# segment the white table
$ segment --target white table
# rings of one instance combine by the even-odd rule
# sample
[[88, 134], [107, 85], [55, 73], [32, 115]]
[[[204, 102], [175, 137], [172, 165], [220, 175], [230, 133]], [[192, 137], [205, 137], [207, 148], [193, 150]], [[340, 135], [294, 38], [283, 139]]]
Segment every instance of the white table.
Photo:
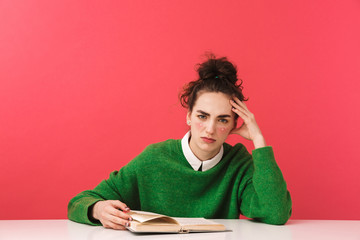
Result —
[[165, 234], [139, 235], [126, 231], [108, 229], [81, 224], [66, 220], [0, 220], [0, 240], [58, 240], [94, 240], [98, 239], [105, 240], [126, 240], [139, 239], [144, 240], [157, 239], [179, 239], [184, 240], [188, 239], [192, 240], [194, 239], [198, 240], [202, 239], [209, 240], [229, 240], [233, 239], [246, 240], [260, 240], [264, 239], [269, 240], [290, 240], [294, 239], [309, 240], [313, 239], [340, 240], [360, 240], [360, 221], [355, 221], [315, 220], [290, 220], [285, 226], [277, 226], [259, 223], [248, 220], [223, 220], [216, 221], [225, 225], [228, 228], [233, 232], [206, 233], [176, 234]]

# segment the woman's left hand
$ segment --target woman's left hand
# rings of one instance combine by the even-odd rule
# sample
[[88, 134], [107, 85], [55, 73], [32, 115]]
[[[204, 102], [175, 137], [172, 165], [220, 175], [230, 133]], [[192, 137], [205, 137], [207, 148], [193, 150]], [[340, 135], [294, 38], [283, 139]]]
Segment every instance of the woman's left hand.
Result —
[[233, 100], [230, 100], [230, 104], [233, 106], [232, 111], [233, 111], [242, 118], [244, 122], [243, 123], [240, 127], [236, 128], [235, 128], [229, 133], [232, 134], [237, 134], [245, 138], [246, 139], [253, 141], [255, 148], [264, 147], [266, 146], [265, 140], [255, 119], [254, 114], [249, 111], [245, 103], [239, 100], [238, 98], [234, 97]]

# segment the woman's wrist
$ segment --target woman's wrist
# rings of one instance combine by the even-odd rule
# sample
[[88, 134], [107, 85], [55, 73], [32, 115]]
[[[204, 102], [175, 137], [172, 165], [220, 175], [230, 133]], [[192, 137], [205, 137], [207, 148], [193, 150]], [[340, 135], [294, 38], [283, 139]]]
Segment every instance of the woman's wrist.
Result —
[[100, 202], [99, 200], [98, 202], [97, 202], [92, 206], [91, 213], [92, 218], [96, 220], [99, 220], [99, 217], [97, 215], [97, 208]]
[[89, 207], [88, 212], [88, 218], [91, 222], [95, 223], [99, 221], [98, 219], [94, 217], [94, 207], [96, 203], [94, 204], [93, 205]]
[[264, 138], [262, 135], [258, 135], [260, 136], [255, 137], [253, 141], [253, 142], [255, 149], [265, 147], [267, 146]]

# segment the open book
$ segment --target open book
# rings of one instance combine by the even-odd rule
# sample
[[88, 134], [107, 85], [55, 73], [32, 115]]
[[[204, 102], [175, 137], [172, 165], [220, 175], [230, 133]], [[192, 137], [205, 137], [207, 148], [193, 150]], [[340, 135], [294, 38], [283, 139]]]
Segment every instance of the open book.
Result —
[[227, 230], [224, 225], [215, 222], [204, 218], [175, 218], [150, 212], [138, 211], [131, 211], [127, 213], [134, 219], [131, 222], [129, 227], [127, 227], [129, 231], [140, 233], [178, 233], [201, 232], [210, 232], [225, 231]]

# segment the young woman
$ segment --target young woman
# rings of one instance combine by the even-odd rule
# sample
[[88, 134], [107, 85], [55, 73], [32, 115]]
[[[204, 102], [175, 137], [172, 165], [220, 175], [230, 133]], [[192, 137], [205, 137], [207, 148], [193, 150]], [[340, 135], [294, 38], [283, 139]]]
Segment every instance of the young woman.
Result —
[[[241, 83], [237, 84], [237, 70], [227, 59], [210, 56], [208, 60], [198, 66], [199, 79], [186, 85], [180, 97], [181, 104], [188, 109], [187, 120], [190, 130], [181, 140], [169, 140], [148, 146], [143, 152], [118, 171], [112, 172], [109, 177], [92, 190], [88, 190], [80, 193], [71, 200], [68, 207], [68, 216], [70, 220], [93, 225], [102, 225], [107, 228], [122, 229], [131, 224], [131, 218], [127, 213], [130, 209], [154, 212], [176, 217], [239, 218], [240, 213], [250, 218], [269, 224], [285, 224], [291, 214], [291, 199], [281, 172], [275, 161], [272, 147], [267, 146], [264, 138], [254, 117], [245, 104]], [[232, 146], [224, 142], [229, 134], [236, 134], [253, 142], [255, 148], [251, 156], [241, 143]], [[237, 128], [236, 124], [239, 117], [243, 120], [243, 124]]]

